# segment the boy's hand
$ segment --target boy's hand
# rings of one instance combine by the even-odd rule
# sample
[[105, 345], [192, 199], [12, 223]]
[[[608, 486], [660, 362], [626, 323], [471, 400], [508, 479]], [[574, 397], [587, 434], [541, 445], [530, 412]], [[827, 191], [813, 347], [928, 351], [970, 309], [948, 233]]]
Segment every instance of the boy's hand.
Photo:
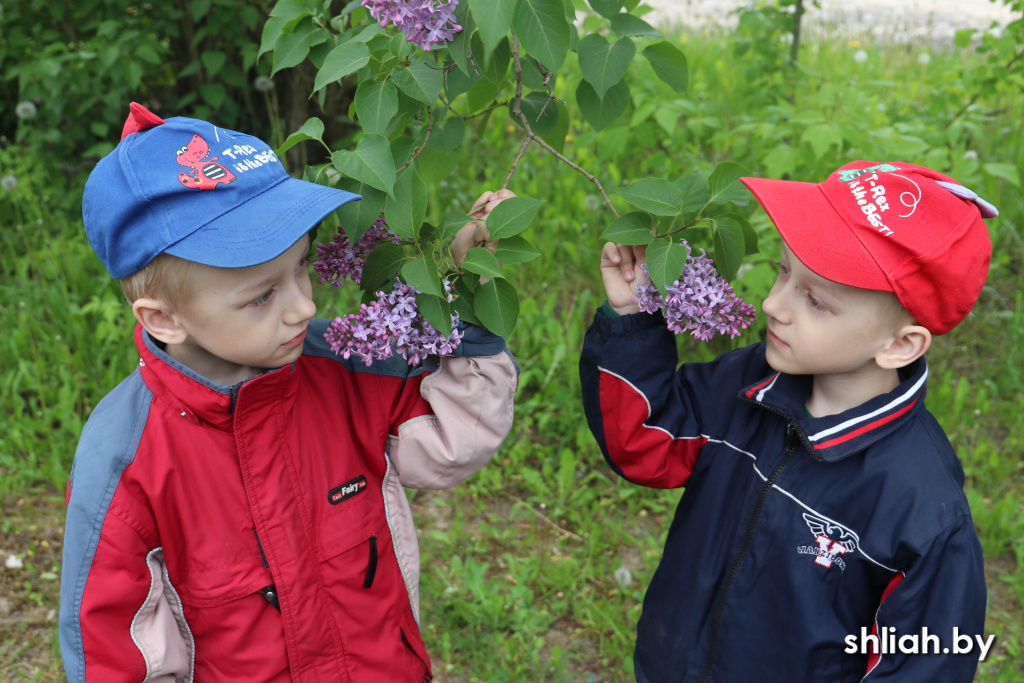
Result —
[[495, 193], [490, 191], [484, 192], [473, 204], [468, 215], [473, 218], [479, 219], [468, 223], [457, 233], [451, 245], [451, 254], [456, 265], [460, 264], [470, 249], [474, 247], [484, 247], [493, 252], [497, 244], [497, 240], [490, 240], [490, 234], [486, 226], [486, 219], [494, 208], [504, 200], [517, 196], [506, 188]]
[[602, 277], [609, 304], [613, 310], [622, 315], [640, 312], [639, 307], [633, 299], [636, 287], [649, 281], [649, 277], [644, 274], [640, 267], [646, 263], [646, 246], [619, 245], [608, 241], [602, 250], [600, 264]]

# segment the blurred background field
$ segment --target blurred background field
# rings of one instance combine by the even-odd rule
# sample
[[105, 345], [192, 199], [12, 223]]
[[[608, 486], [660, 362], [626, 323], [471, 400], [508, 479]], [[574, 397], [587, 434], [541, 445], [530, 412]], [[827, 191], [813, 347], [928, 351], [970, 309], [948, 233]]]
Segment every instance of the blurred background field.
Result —
[[[944, 34], [912, 31], [806, 32], [793, 62], [792, 3], [766, 3], [730, 16], [726, 25], [675, 26], [670, 36], [688, 58], [690, 88], [682, 97], [638, 69], [628, 110], [613, 125], [595, 134], [570, 121], [564, 153], [614, 189], [641, 175], [677, 176], [728, 160], [742, 164], [751, 174], [814, 181], [848, 160], [911, 161], [943, 170], [999, 207], [1001, 216], [989, 222], [994, 249], [989, 281], [970, 319], [933, 345], [927, 404], [949, 434], [967, 473], [967, 491], [986, 556], [990, 598], [986, 628], [997, 640], [976, 681], [1008, 683], [1024, 680], [1024, 419], [1024, 194], [1024, 64], [1020, 2], [996, 3], [1010, 19], [989, 32], [987, 20]], [[136, 366], [130, 310], [91, 252], [81, 228], [81, 192], [88, 169], [116, 142], [130, 100], [141, 101], [162, 116], [198, 115], [279, 143], [310, 115], [317, 114], [344, 139], [350, 94], [340, 87], [323, 106], [305, 99], [309, 76], [296, 69], [276, 73], [256, 60], [262, 24], [273, 3], [192, 0], [172, 9], [90, 0], [65, 17], [53, 16], [46, 2], [28, 0], [0, 8], [0, 413], [0, 680], [63, 681], [55, 637], [65, 485], [78, 435], [93, 405]], [[600, 235], [612, 217], [589, 181], [534, 147], [523, 159], [509, 189], [545, 201], [529, 235], [543, 255], [510, 271], [523, 299], [519, 323], [509, 342], [522, 368], [515, 428], [493, 463], [452, 492], [409, 492], [421, 532], [423, 630], [439, 681], [628, 681], [633, 629], [680, 491], [648, 491], [617, 479], [605, 464], [583, 419], [577, 365], [584, 331], [601, 300], [597, 269]], [[521, 145], [521, 131], [501, 109], [463, 141], [462, 162], [430, 185], [431, 217], [467, 207], [484, 190], [499, 187]], [[763, 210], [745, 208], [759, 235], [760, 254], [747, 259], [733, 285], [758, 308], [772, 281], [779, 244]], [[680, 338], [682, 357], [699, 360], [763, 338], [763, 320], [740, 338], [704, 344]], [[321, 316], [341, 315], [355, 307], [353, 292], [320, 286], [315, 293]], [[301, 144], [287, 158], [297, 175], [312, 151]], [[555, 88], [576, 118], [573, 94]], [[29, 26], [46, 40], [18, 38]]]

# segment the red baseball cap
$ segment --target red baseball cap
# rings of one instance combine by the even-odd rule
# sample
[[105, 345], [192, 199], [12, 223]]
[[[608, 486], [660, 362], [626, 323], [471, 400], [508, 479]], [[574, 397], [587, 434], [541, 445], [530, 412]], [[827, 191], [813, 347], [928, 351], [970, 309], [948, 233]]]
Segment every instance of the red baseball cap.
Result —
[[946, 175], [918, 165], [901, 162], [854, 161], [843, 166], [818, 183], [752, 178], [740, 178], [761, 204], [796, 257], [811, 270], [829, 280], [858, 288], [892, 292], [917, 322], [935, 334], [945, 334], [967, 317], [985, 283], [991, 256], [991, 241], [983, 218], [998, 216], [996, 208]]

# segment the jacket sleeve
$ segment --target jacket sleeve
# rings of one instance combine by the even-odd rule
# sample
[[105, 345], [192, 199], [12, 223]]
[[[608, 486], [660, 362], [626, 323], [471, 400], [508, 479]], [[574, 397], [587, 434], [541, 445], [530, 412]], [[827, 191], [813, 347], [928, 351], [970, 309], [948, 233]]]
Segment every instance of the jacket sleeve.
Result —
[[176, 592], [170, 584], [155, 537], [128, 509], [145, 510], [144, 506], [125, 505], [126, 488], [121, 475], [134, 458], [149, 406], [147, 391], [137, 373], [99, 404], [82, 432], [69, 485], [62, 563], [59, 628], [61, 656], [69, 683], [138, 683], [145, 680], [166, 683], [191, 679], [193, 646]]
[[[882, 653], [876, 652], [872, 641], [867, 648], [869, 659], [865, 683], [896, 681], [903, 683], [923, 683], [942, 680], [947, 683], [968, 683], [973, 680], [980, 656], [987, 655], [995, 637], [983, 635], [986, 595], [982, 550], [970, 516], [965, 516], [939, 534], [905, 571], [896, 573], [883, 596], [877, 612], [872, 634], [887, 641]], [[860, 647], [861, 638], [848, 638], [847, 645]], [[918, 653], [907, 652], [914, 649], [915, 641], [899, 639], [915, 635]]]
[[587, 421], [607, 461], [615, 472], [629, 481], [654, 488], [674, 488], [686, 485], [702, 448], [709, 439], [705, 416], [724, 417], [736, 402], [737, 381], [746, 374], [739, 366], [745, 356], [732, 353], [708, 363], [687, 363], [677, 370], [678, 356], [675, 337], [667, 328], [661, 314], [640, 313], [612, 318], [599, 308], [586, 334], [580, 361], [582, 396]]
[[518, 366], [502, 338], [476, 326], [466, 324], [464, 338], [452, 356], [441, 357], [433, 370], [424, 376], [417, 393], [406, 391], [395, 398], [391, 411], [387, 451], [404, 485], [412, 488], [439, 489], [452, 487], [467, 478], [491, 459], [511, 428], [514, 414], [514, 400], [518, 379]]

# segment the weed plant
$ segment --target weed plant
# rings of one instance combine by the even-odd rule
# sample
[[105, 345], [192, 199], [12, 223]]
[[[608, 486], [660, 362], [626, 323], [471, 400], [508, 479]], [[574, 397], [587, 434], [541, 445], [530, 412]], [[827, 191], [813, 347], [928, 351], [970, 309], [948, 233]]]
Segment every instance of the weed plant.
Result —
[[[753, 174], [815, 181], [848, 160], [908, 160], [943, 169], [997, 205], [1002, 216], [990, 222], [994, 255], [989, 281], [971, 319], [933, 345], [927, 405], [947, 431], [967, 472], [967, 492], [986, 555], [990, 599], [986, 629], [997, 643], [976, 680], [1009, 683], [1024, 677], [1024, 430], [1021, 382], [1024, 335], [1024, 214], [1019, 175], [1024, 166], [1024, 99], [1020, 91], [994, 91], [957, 117], [952, 101], [965, 101], [958, 73], [973, 57], [972, 49], [843, 41], [805, 44], [798, 69], [778, 66], [777, 45], [758, 43], [742, 24], [735, 34], [679, 34], [677, 40], [690, 61], [690, 92], [680, 98], [650, 79], [633, 93], [632, 106], [619, 124], [592, 135], [571, 124], [565, 148], [608, 187], [624, 186], [632, 175], [677, 175], [732, 159]], [[583, 418], [577, 366], [585, 328], [603, 298], [598, 275], [599, 236], [611, 218], [587, 180], [539, 153], [526, 155], [510, 189], [545, 201], [530, 238], [542, 248], [541, 259], [517, 267], [516, 278], [523, 299], [518, 326], [508, 342], [522, 366], [515, 429], [490, 465], [452, 492], [409, 492], [421, 533], [423, 630], [439, 681], [630, 681], [634, 626], [680, 492], [643, 489], [616, 478], [604, 462]], [[130, 310], [87, 246], [79, 217], [81, 178], [61, 178], [42, 150], [26, 144], [0, 146], [0, 173], [17, 173], [18, 188], [0, 194], [0, 360], [0, 493], [6, 514], [33, 489], [50, 504], [64, 487], [80, 429], [91, 407], [136, 365]], [[483, 187], [497, 187], [520, 145], [519, 130], [510, 124], [472, 140], [463, 165], [432, 190], [431, 206], [447, 205], [451, 196], [468, 207]], [[17, 627], [17, 617], [0, 614], [0, 676], [20, 674], [29, 680], [63, 681], [51, 624], [36, 630]], [[31, 571], [0, 569], [10, 613], [57, 607], [56, 566], [37, 566]], [[761, 254], [749, 259], [733, 285], [758, 308], [773, 279], [778, 240], [763, 211], [751, 207], [751, 220], [759, 232]], [[698, 361], [763, 338], [763, 321], [736, 339], [703, 344], [681, 337], [681, 357]], [[354, 310], [354, 291], [316, 288], [321, 316]], [[13, 516], [5, 519], [0, 550], [33, 561], [26, 547], [6, 547], [26, 526]], [[28, 663], [28, 651], [47, 653], [46, 664]], [[656, 120], [656, 134], [637, 122]], [[707, 245], [697, 233], [690, 243]]]

